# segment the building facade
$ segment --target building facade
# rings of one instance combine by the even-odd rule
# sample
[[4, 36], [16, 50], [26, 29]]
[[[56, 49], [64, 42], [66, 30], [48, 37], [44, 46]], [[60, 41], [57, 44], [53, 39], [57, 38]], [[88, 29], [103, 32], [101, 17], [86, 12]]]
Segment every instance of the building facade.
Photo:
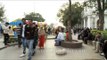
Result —
[[[95, 8], [85, 8], [84, 11], [84, 29], [86, 27], [94, 29], [95, 28], [97, 28], [97, 20], [99, 19], [98, 14], [93, 13], [93, 10], [94, 12]], [[104, 29], [107, 29], [107, 10], [105, 11], [104, 20]]]

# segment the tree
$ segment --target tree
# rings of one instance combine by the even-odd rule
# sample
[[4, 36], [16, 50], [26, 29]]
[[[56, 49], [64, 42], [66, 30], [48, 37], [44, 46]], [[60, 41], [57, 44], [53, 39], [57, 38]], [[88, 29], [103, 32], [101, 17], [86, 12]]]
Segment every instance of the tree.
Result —
[[97, 9], [93, 12], [96, 13], [97, 13], [99, 17], [97, 26], [99, 27], [96, 27], [100, 30], [103, 30], [104, 28], [104, 13], [107, 8], [107, 0], [89, 0], [84, 2], [84, 6], [92, 8], [95, 7]]
[[[79, 4], [81, 3], [77, 2], [76, 3], [71, 5], [72, 4], [70, 3], [70, 5], [66, 4], [65, 4], [62, 6], [63, 8], [62, 7], [57, 15], [58, 16], [60, 21], [66, 26], [68, 31], [69, 31], [70, 34], [71, 32], [71, 28], [73, 28], [76, 24], [81, 22], [82, 18], [83, 6]], [[69, 36], [69, 40], [72, 40], [71, 33]], [[68, 1], [71, 2], [72, 1], [70, 0]]]
[[0, 6], [0, 21], [4, 20], [2, 19], [4, 15], [4, 7], [2, 6]]
[[30, 20], [30, 19], [34, 21], [43, 22], [46, 20], [43, 18], [41, 14], [33, 12], [32, 12], [29, 14], [25, 15], [25, 19]]

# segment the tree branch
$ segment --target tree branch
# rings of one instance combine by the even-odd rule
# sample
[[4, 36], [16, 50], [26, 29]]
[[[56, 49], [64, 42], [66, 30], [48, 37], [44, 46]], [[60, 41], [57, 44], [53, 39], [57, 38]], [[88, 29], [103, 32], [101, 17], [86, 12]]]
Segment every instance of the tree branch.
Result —
[[101, 5], [100, 1], [102, 0], [97, 0], [98, 6], [98, 10], [101, 11]]

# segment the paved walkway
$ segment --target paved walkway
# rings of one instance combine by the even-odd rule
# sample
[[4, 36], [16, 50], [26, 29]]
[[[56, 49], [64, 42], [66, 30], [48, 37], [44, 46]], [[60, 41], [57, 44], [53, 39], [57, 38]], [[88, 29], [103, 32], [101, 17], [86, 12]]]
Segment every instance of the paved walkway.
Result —
[[0, 36], [0, 48], [4, 47], [3, 38], [3, 36]]
[[[41, 49], [41, 51], [37, 46], [35, 57], [34, 55], [32, 60], [103, 60], [103, 57], [101, 56], [97, 53], [94, 52], [96, 51], [94, 51], [92, 46], [88, 45], [84, 45], [84, 43], [82, 48], [74, 49], [70, 48], [72, 49], [68, 48], [65, 48], [67, 52], [67, 54], [62, 56], [56, 55], [56, 51], [59, 51], [57, 50], [64, 48], [62, 47], [58, 47], [54, 46], [54, 42], [55, 43], [53, 39], [51, 40], [47, 40], [45, 45], [45, 49]], [[5, 49], [0, 51], [0, 60], [27, 60], [27, 56], [23, 57], [24, 58], [19, 58], [19, 55], [22, 54], [22, 48], [18, 48], [17, 46], [12, 46], [10, 47], [9, 47]]]

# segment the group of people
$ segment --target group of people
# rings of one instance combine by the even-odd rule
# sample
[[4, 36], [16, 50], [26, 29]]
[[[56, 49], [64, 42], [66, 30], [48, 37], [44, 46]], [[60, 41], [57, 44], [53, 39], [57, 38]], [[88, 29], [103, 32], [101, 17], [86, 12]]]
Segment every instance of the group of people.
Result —
[[[20, 57], [22, 57], [26, 55], [26, 48], [30, 49], [29, 50], [28, 56], [28, 60], [31, 60], [33, 55], [35, 54], [35, 51], [37, 44], [41, 50], [42, 49], [44, 48], [44, 44], [46, 39], [46, 35], [45, 31], [43, 27], [37, 27], [39, 26], [35, 23], [31, 21], [33, 20], [29, 20], [29, 23], [26, 24], [26, 19], [23, 18], [23, 20], [22, 18], [23, 24], [20, 23], [18, 27], [13, 29], [13, 32], [14, 30], [16, 34], [17, 32], [17, 36], [18, 40], [17, 39], [18, 43], [18, 47], [21, 47], [22, 44], [23, 48], [23, 54], [20, 55]], [[11, 28], [9, 25], [9, 23], [6, 23], [4, 28], [3, 26], [4, 43], [7, 48], [9, 39], [10, 38], [9, 33], [8, 33]]]
[[[43, 27], [39, 27], [41, 28], [39, 30], [38, 27], [34, 22], [33, 24], [32, 20], [29, 20], [29, 24], [26, 24], [24, 23], [22, 27], [22, 35], [21, 33], [22, 39], [22, 43], [24, 48], [23, 49], [23, 54], [20, 56], [24, 56], [26, 52], [26, 47], [30, 48], [29, 49], [29, 53], [28, 56], [29, 56], [28, 60], [31, 60], [32, 55], [36, 54], [35, 53], [35, 49], [38, 42], [38, 37], [39, 39], [39, 44], [38, 45], [40, 49], [43, 48], [44, 48], [44, 44], [46, 39], [45, 30], [44, 31]], [[27, 20], [21, 19], [25, 22], [25, 21]]]
[[102, 33], [98, 32], [97, 32], [95, 36], [92, 34], [90, 29], [88, 28], [86, 28], [80, 32], [78, 36], [78, 39], [82, 39], [85, 44], [89, 44], [93, 45], [96, 52], [96, 53], [100, 53], [102, 56], [104, 52], [104, 56], [106, 57], [107, 60], [107, 49], [106, 45], [107, 47], [107, 42], [106, 41], [103, 37]]
[[[5, 26], [2, 27], [3, 31], [4, 39], [4, 43], [7, 48], [8, 46], [8, 44], [10, 36], [9, 37], [10, 33], [8, 33], [14, 31], [14, 34], [16, 35], [15, 33], [17, 33], [18, 43], [18, 47], [21, 47], [22, 44], [23, 48], [23, 54], [20, 55], [20, 57], [22, 57], [26, 55], [26, 48], [30, 49], [29, 50], [28, 56], [28, 60], [31, 60], [33, 55], [35, 54], [35, 51], [37, 44], [41, 50], [42, 49], [44, 48], [44, 44], [46, 40], [46, 35], [47, 37], [46, 33], [47, 33], [45, 26], [44, 28], [42, 27], [37, 27], [39, 26], [35, 23], [31, 21], [33, 20], [29, 20], [29, 23], [26, 23], [26, 19], [23, 18], [23, 20], [22, 18], [23, 24], [20, 23], [18, 27], [13, 29], [12, 31], [11, 26], [9, 26], [9, 23], [6, 23]], [[78, 36], [78, 39], [82, 39], [85, 44], [87, 44], [91, 41], [93, 44], [96, 51], [97, 52], [104, 53], [104, 55], [106, 58], [107, 60], [107, 40], [106, 43], [101, 33], [99, 32], [95, 35], [97, 36], [93, 36], [89, 28], [84, 28], [86, 29], [81, 30], [81, 32]], [[69, 34], [67, 30], [65, 34], [65, 29], [61, 27], [58, 27], [58, 29], [56, 29], [55, 34], [56, 34], [55, 41], [55, 46], [61, 46], [61, 45], [65, 39], [67, 42], [69, 39]], [[48, 30], [50, 35], [50, 28]]]
[[100, 53], [100, 54], [105, 56], [106, 60], [107, 58], [107, 41], [105, 40], [100, 32], [97, 32], [97, 33], [93, 42], [94, 48], [96, 52], [96, 53]]
[[55, 33], [56, 34], [55, 41], [55, 46], [61, 46], [61, 45], [64, 41], [64, 40], [68, 41], [69, 40], [69, 36], [68, 38], [69, 34], [67, 30], [66, 33], [64, 28], [59, 26], [56, 30]]

